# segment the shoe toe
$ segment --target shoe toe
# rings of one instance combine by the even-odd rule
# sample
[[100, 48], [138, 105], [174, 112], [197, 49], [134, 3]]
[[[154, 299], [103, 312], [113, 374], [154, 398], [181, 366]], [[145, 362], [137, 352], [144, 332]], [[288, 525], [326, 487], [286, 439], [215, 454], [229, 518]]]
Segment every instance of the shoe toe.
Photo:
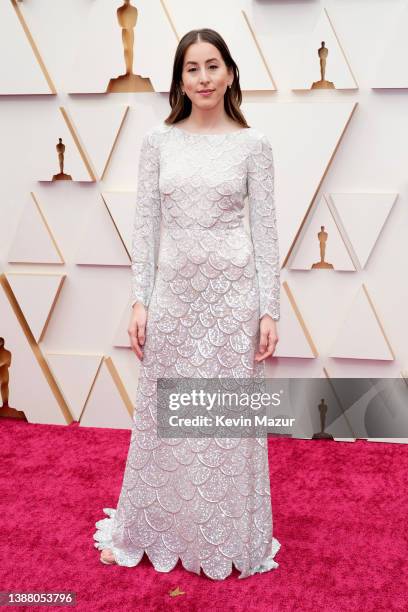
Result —
[[111, 551], [106, 552], [104, 551], [103, 550], [100, 556], [100, 559], [103, 563], [108, 564], [116, 564], [113, 554]]

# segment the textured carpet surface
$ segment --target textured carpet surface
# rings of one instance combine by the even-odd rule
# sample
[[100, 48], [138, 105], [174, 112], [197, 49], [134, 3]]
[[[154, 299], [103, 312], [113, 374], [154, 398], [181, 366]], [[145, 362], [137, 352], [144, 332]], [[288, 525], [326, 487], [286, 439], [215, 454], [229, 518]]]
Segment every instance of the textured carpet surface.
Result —
[[[131, 431], [79, 427], [76, 422], [67, 427], [29, 424], [11, 419], [0, 419], [1, 542], [0, 591], [76, 591], [76, 608], [26, 606], [3, 609], [27, 610], [126, 611], [150, 610], [223, 611], [374, 611], [408, 609], [408, 477], [408, 446], [399, 444], [332, 442], [270, 438], [269, 447], [274, 534], [282, 544], [276, 558], [279, 568], [238, 581], [236, 571], [225, 581], [215, 581], [189, 573], [179, 565], [170, 573], [157, 573], [146, 558], [135, 568], [103, 565], [93, 544], [96, 521], [105, 517], [102, 507], [115, 507], [121, 486]], [[177, 586], [185, 593], [173, 598], [168, 593]]]

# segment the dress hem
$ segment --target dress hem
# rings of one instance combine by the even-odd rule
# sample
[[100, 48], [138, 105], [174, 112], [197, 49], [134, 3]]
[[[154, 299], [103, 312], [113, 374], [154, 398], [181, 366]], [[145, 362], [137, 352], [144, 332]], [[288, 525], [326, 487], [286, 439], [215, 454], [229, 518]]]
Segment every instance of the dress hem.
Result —
[[[94, 523], [97, 529], [93, 537], [95, 541], [94, 546], [101, 551], [106, 548], [110, 549], [117, 564], [126, 567], [134, 567], [139, 564], [145, 553], [155, 570], [161, 573], [168, 573], [174, 569], [180, 559], [184, 570], [199, 574], [201, 569], [207, 577], [214, 580], [222, 580], [228, 577], [232, 572], [233, 567], [240, 571], [236, 566], [232, 558], [230, 572], [221, 578], [209, 575], [204, 568], [200, 561], [197, 573], [185, 566], [181, 557], [179, 556], [174, 564], [170, 567], [165, 569], [158, 567], [150, 557], [146, 549], [139, 551], [138, 557], [134, 562], [120, 563], [120, 553], [117, 548], [113, 545], [112, 538], [113, 525], [116, 509], [112, 508], [103, 508], [104, 512], [108, 515], [108, 518], [104, 518]], [[240, 579], [246, 578], [257, 573], [263, 573], [279, 567], [279, 564], [273, 559], [282, 546], [277, 539], [273, 537], [271, 554], [266, 557], [260, 564], [251, 569], [241, 571], [241, 574], [237, 577]]]

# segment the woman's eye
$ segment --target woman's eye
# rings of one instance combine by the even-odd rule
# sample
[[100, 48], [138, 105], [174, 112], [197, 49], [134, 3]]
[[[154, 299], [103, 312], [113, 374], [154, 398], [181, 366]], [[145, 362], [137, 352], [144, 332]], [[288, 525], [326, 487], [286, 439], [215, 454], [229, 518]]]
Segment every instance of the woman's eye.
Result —
[[[211, 65], [210, 68], [214, 68], [216, 69], [219, 67], [216, 65]], [[193, 68], [189, 68], [191, 69], [188, 69], [188, 72], [194, 71], [197, 69]]]

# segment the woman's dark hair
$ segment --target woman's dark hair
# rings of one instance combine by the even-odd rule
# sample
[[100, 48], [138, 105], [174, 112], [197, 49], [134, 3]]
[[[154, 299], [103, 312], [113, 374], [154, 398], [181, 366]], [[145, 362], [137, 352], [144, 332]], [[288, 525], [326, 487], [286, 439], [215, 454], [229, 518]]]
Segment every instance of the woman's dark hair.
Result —
[[172, 110], [163, 123], [169, 125], [174, 124], [190, 115], [192, 106], [191, 101], [188, 96], [182, 94], [181, 85], [184, 57], [187, 49], [191, 44], [202, 41], [213, 44], [219, 51], [227, 67], [232, 69], [234, 77], [231, 87], [227, 87], [224, 97], [224, 107], [227, 114], [234, 120], [244, 127], [250, 127], [247, 123], [240, 109], [242, 98], [242, 94], [239, 82], [239, 69], [232, 57], [224, 40], [216, 31], [208, 28], [190, 30], [181, 39], [176, 50], [174, 59], [172, 81], [169, 94], [169, 102]]

